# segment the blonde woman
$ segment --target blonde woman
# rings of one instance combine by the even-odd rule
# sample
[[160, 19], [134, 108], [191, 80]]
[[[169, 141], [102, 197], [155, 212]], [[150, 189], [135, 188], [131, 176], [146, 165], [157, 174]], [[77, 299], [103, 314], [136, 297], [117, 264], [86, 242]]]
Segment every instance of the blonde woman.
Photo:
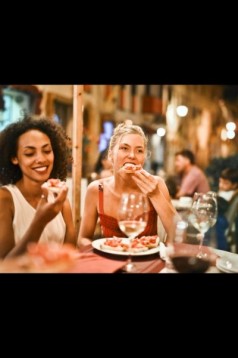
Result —
[[[174, 229], [174, 217], [178, 214], [171, 203], [169, 193], [166, 185], [163, 179], [158, 176], [152, 175], [143, 169], [143, 166], [147, 157], [147, 139], [141, 127], [125, 122], [116, 127], [110, 141], [108, 153], [108, 157], [112, 164], [113, 168], [113, 176], [93, 181], [88, 187], [86, 193], [84, 211], [80, 228], [78, 240], [78, 245], [80, 246], [87, 242], [86, 238], [93, 240], [96, 225], [99, 217], [102, 233], [102, 237], [124, 237], [125, 235], [119, 228], [117, 221], [117, 215], [122, 193], [126, 193], [135, 192], [142, 193], [148, 197], [150, 203], [149, 218], [146, 228], [139, 236], [150, 235], [157, 235], [158, 216], [168, 236], [173, 235]], [[129, 167], [129, 172], [125, 169]]]

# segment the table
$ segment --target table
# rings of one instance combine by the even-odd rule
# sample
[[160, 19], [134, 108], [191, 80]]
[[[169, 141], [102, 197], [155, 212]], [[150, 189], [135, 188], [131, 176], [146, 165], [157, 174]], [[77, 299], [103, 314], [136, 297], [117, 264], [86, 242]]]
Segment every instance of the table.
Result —
[[[7, 260], [0, 262], [0, 272], [3, 273], [81, 273], [114, 273], [116, 274], [124, 272], [123, 267], [127, 260], [128, 256], [121, 256], [107, 253], [94, 249], [91, 244], [83, 248], [76, 258], [67, 262], [58, 260], [49, 264], [41, 266], [33, 265], [29, 265], [29, 256], [23, 255], [9, 261]], [[151, 255], [139, 256], [133, 256], [133, 261], [136, 265], [136, 273], [177, 273], [166, 260], [162, 249], [166, 247], [161, 243], [160, 253], [156, 253]], [[216, 259], [220, 257], [229, 260], [234, 260], [238, 271], [238, 256], [237, 254], [215, 249], [210, 247], [209, 249], [214, 253], [213, 264], [208, 270], [207, 273], [218, 273], [222, 272], [216, 267]], [[190, 248], [194, 251], [194, 245], [183, 244]]]
[[[208, 247], [216, 256], [217, 254], [217, 259], [220, 258], [225, 258], [229, 260], [235, 260], [238, 264], [238, 254], [229, 252], [228, 251], [220, 250], [216, 249], [212, 247]], [[206, 272], [207, 273], [223, 273], [223, 271], [220, 271], [216, 266], [216, 261], [213, 261], [213, 266], [212, 264]], [[166, 263], [165, 267], [159, 272], [162, 273], [178, 273], [176, 270], [170, 267], [169, 263]]]
[[[177, 273], [177, 271], [171, 268], [167, 262], [161, 251], [161, 258], [159, 253], [153, 255], [145, 256], [133, 256], [133, 262], [135, 262], [137, 271], [135, 273]], [[232, 253], [225, 251], [216, 249], [211, 247], [207, 247], [207, 249], [214, 253], [213, 261], [213, 265], [209, 267], [206, 273], [222, 273], [216, 266], [216, 259], [220, 257], [224, 257], [234, 259], [238, 261], [238, 254]], [[107, 258], [112, 261], [124, 264], [128, 257], [106, 253], [93, 249], [92, 245], [89, 245], [83, 249], [84, 252], [93, 253], [98, 256]], [[120, 273], [123, 273], [122, 267], [115, 272]], [[185, 244], [188, 247], [194, 247], [193, 245]]]
[[[136, 265], [136, 273], [157, 273], [161, 271], [165, 266], [165, 261], [161, 259], [159, 253], [154, 254], [142, 256], [134, 256], [133, 255], [132, 260]], [[93, 248], [92, 245], [87, 245], [82, 251], [85, 253], [93, 253], [98, 256], [112, 261], [117, 262], [120, 267], [116, 272], [119, 273], [125, 272], [123, 270], [123, 266], [126, 262], [128, 258], [127, 256], [114, 255], [114, 254], [99, 251]]]

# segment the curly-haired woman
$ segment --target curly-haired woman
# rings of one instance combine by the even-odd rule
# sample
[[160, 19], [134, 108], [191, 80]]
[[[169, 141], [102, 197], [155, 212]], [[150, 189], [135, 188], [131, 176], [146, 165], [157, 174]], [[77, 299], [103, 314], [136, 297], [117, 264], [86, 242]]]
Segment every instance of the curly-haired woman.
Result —
[[71, 209], [67, 195], [68, 188], [64, 184], [57, 196], [42, 185], [50, 178], [58, 179], [62, 181], [66, 180], [68, 158], [67, 137], [62, 127], [51, 120], [44, 118], [37, 118], [26, 116], [21, 120], [8, 125], [0, 134], [0, 181], [1, 185], [0, 190], [0, 258], [15, 256], [24, 253], [29, 242], [39, 242], [56, 241], [60, 243], [68, 242], [75, 245], [76, 239]]

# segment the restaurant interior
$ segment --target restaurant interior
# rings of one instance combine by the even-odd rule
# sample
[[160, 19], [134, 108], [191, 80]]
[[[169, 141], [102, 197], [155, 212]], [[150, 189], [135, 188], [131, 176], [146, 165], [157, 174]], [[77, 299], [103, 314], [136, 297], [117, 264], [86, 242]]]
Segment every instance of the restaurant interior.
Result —
[[[89, 177], [93, 169], [98, 153], [106, 147], [113, 129], [116, 125], [127, 118], [131, 119], [134, 123], [142, 126], [149, 139], [152, 154], [148, 165], [152, 172], [162, 168], [170, 174], [174, 172], [174, 153], [185, 147], [197, 153], [197, 164], [203, 168], [207, 167], [213, 158], [219, 157], [224, 158], [236, 154], [238, 149], [237, 128], [238, 106], [238, 86], [206, 85], [164, 85], [82, 85], [82, 120], [83, 124], [82, 145], [84, 160], [82, 171], [82, 177]], [[65, 129], [69, 137], [73, 137], [73, 85], [0, 85], [0, 131], [12, 121], [18, 120], [24, 112], [39, 115], [45, 115], [60, 123]]]
[[[17, 85], [0, 85], [0, 131], [12, 122], [19, 120], [24, 114], [31, 113], [37, 117], [44, 116], [62, 125], [71, 140], [69, 150], [72, 150], [73, 161], [68, 171], [69, 197], [72, 205], [75, 224], [78, 230], [82, 213], [84, 209], [84, 201], [87, 185], [92, 181], [96, 163], [99, 153], [107, 148], [114, 128], [120, 123], [129, 119], [134, 123], [142, 127], [148, 139], [148, 145], [152, 155], [146, 162], [146, 170], [152, 174], [164, 177], [174, 175], [175, 171], [174, 157], [177, 152], [185, 148], [190, 150], [196, 154], [196, 164], [203, 170], [210, 175], [209, 179], [212, 189], [216, 189], [218, 175], [227, 162], [238, 163], [238, 85], [212, 85], [186, 84], [118, 85], [114, 84], [98, 85], [89, 84], [81, 85]], [[138, 263], [141, 267], [141, 272], [167, 272], [164, 268], [155, 265], [151, 271], [142, 263]], [[230, 272], [226, 264], [222, 272]], [[237, 270], [237, 263], [232, 261], [233, 267]], [[214, 168], [214, 162], [221, 166]], [[218, 272], [216, 268], [210, 272]], [[76, 95], [80, 92], [80, 98]], [[221, 261], [220, 266], [225, 264]]]

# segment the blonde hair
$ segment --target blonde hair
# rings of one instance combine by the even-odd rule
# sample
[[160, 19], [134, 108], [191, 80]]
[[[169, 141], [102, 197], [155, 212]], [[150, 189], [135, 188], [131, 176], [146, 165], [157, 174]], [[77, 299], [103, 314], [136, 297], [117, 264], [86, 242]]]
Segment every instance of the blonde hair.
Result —
[[129, 122], [127, 119], [125, 122], [120, 124], [115, 128], [112, 136], [110, 140], [109, 147], [109, 151], [112, 151], [115, 146], [121, 137], [128, 134], [136, 134], [140, 135], [143, 139], [145, 148], [145, 151], [147, 151], [147, 146], [148, 140], [144, 132], [140, 126], [132, 124], [132, 121]]

